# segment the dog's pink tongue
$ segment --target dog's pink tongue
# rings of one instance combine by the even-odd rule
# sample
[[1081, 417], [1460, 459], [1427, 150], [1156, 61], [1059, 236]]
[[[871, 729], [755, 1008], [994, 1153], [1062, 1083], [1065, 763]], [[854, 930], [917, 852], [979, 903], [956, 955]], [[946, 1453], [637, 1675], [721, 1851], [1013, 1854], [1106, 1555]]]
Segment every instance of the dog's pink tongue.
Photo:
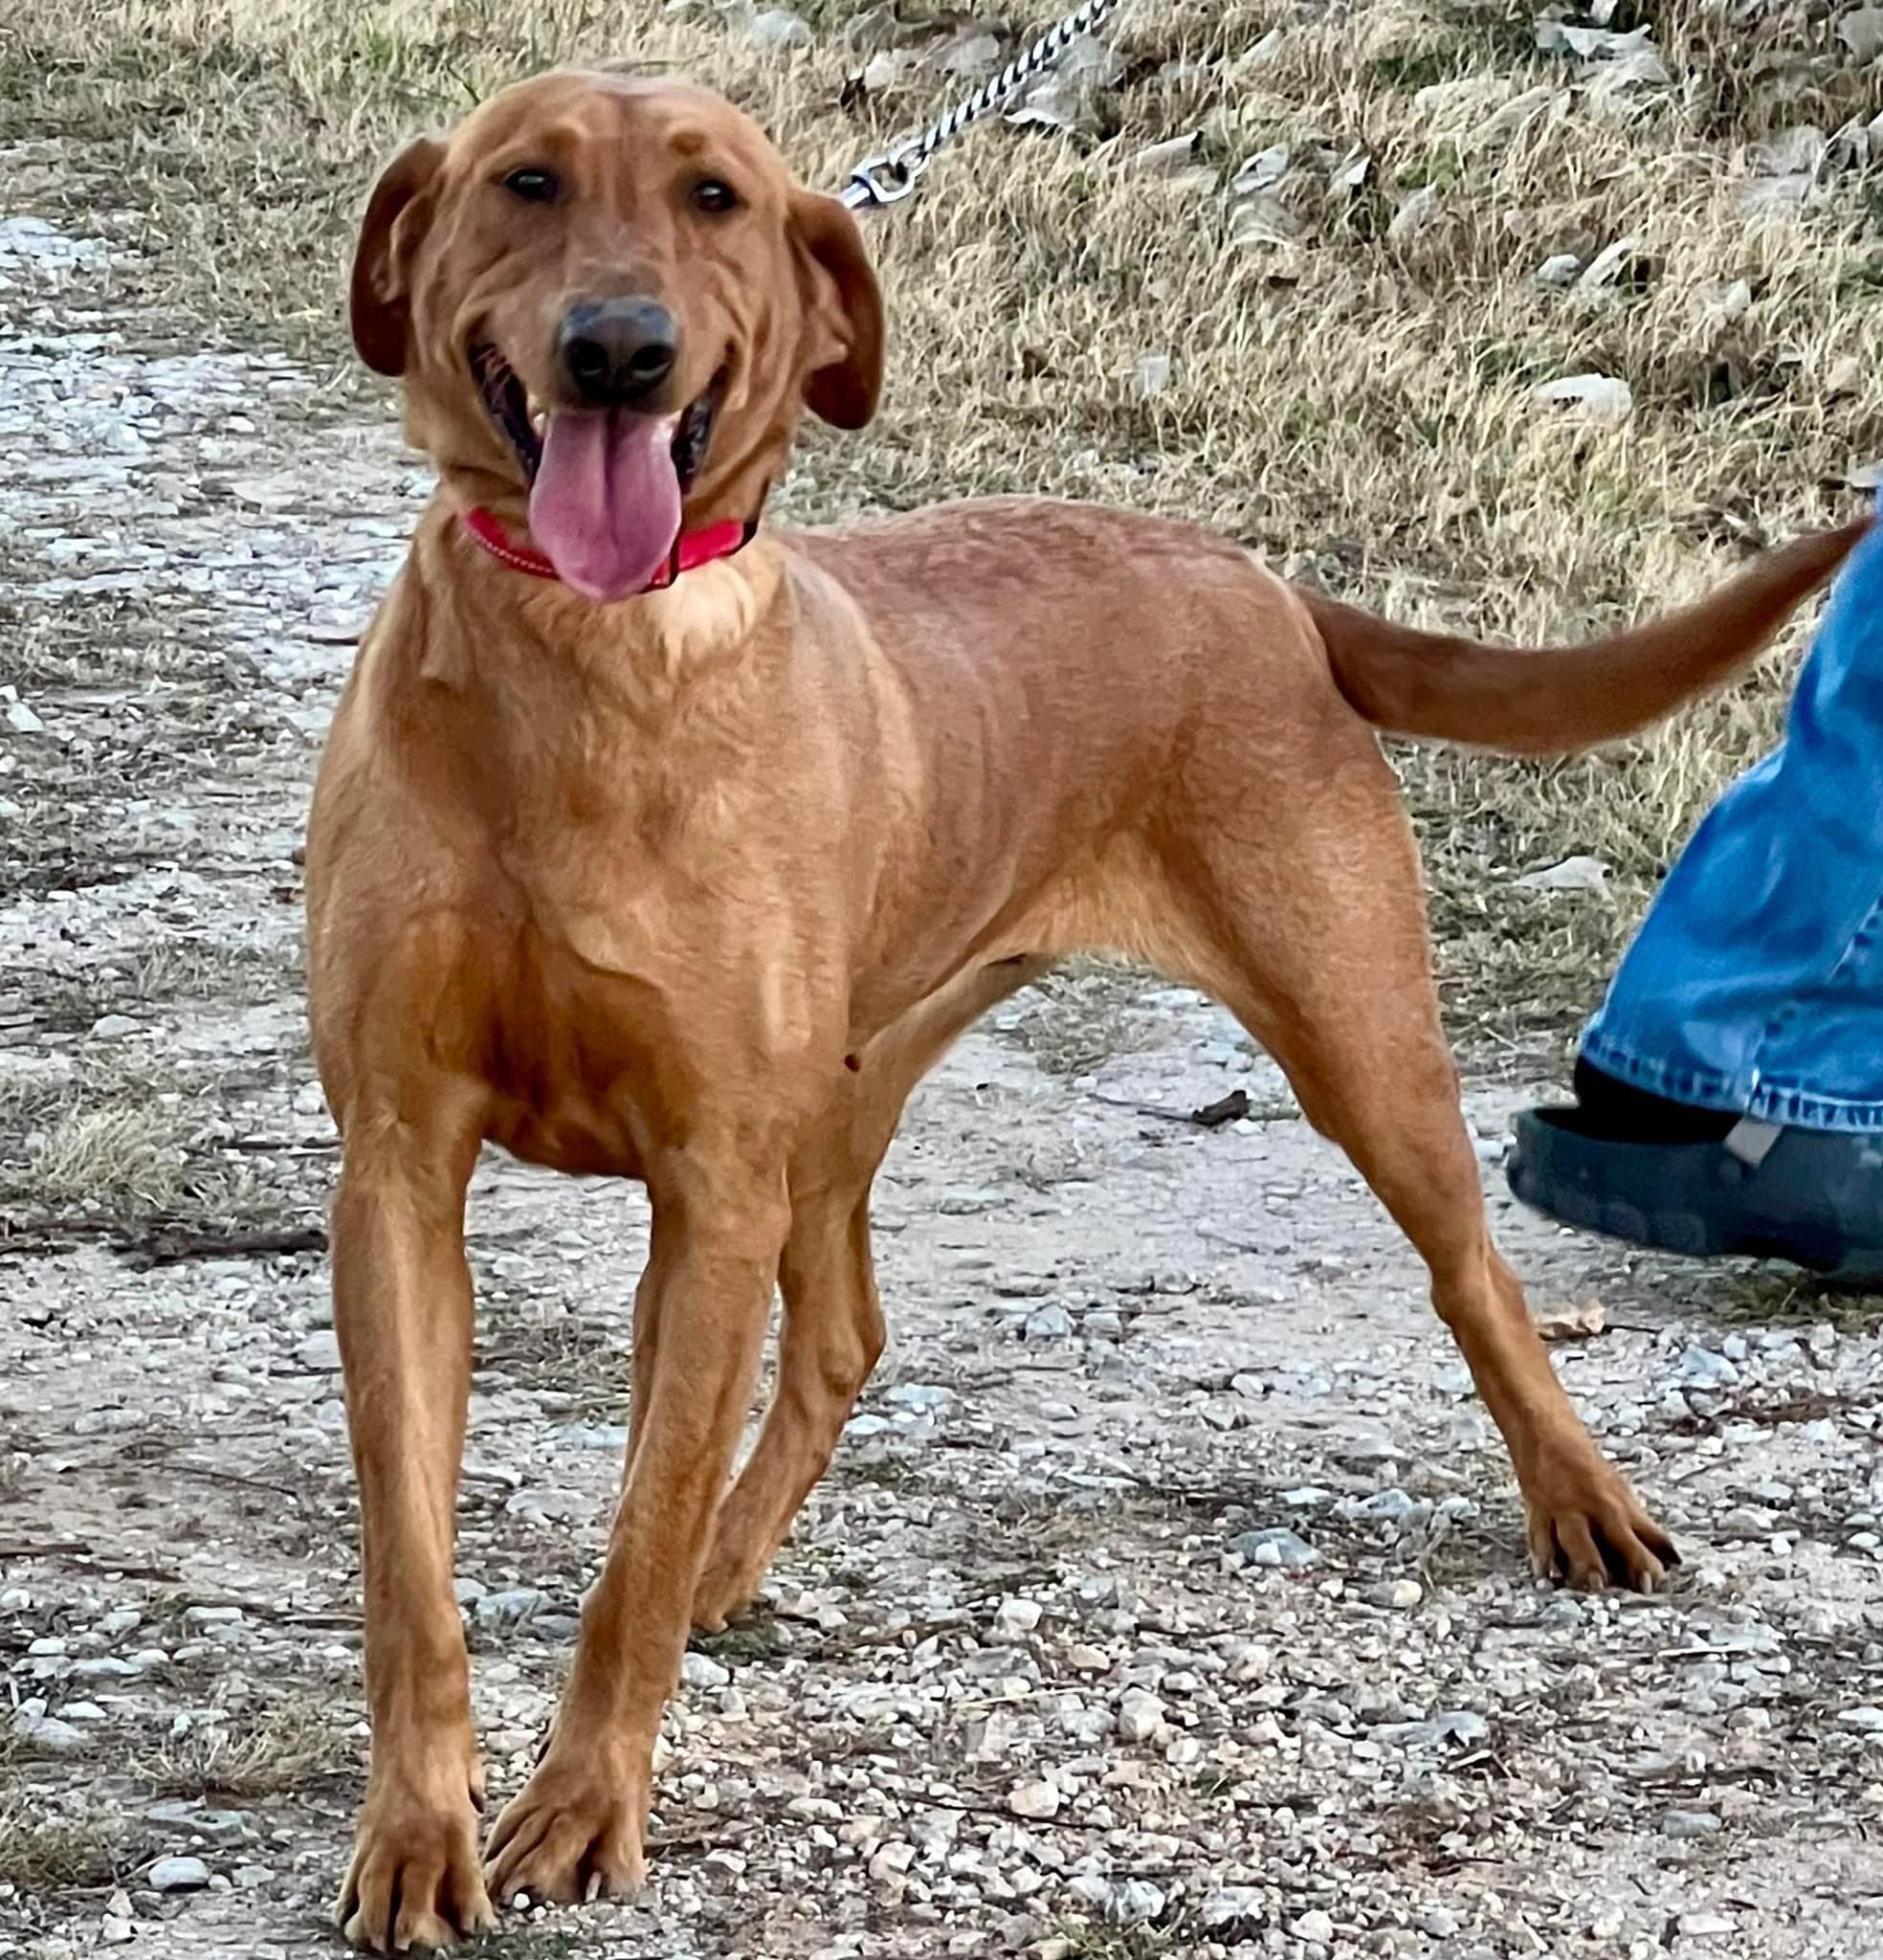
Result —
[[589, 599], [610, 601], [644, 590], [669, 559], [681, 525], [681, 495], [671, 453], [675, 419], [619, 412], [558, 412], [550, 414], [529, 503], [530, 533], [567, 585]]

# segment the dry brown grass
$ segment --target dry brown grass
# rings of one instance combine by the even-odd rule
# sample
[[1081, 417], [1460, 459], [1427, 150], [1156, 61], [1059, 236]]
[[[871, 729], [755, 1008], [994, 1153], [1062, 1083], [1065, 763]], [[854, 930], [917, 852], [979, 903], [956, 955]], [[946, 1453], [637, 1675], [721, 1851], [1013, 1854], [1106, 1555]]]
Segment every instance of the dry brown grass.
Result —
[[49, 1205], [84, 1200], [131, 1199], [146, 1205], [161, 1205], [173, 1199], [180, 1188], [184, 1161], [173, 1123], [150, 1108], [130, 1104], [67, 1107], [52, 1122], [32, 1159], [24, 1183], [37, 1199]]
[[1108, 960], [1079, 959], [1046, 976], [1025, 993], [1012, 1029], [1015, 1036], [1048, 1073], [1074, 1078], [1097, 1067], [1103, 1060], [1132, 1049], [1141, 990], [1135, 969]]
[[0, 1875], [29, 1898], [61, 1890], [103, 1887], [117, 1882], [127, 1863], [115, 1838], [102, 1826], [87, 1822], [44, 1817], [31, 1793], [0, 1789]]
[[[1102, 102], [1098, 141], [987, 128], [964, 142], [915, 204], [871, 223], [893, 308], [895, 357], [887, 413], [864, 438], [811, 437], [783, 502], [809, 520], [987, 489], [1048, 491], [1193, 516], [1401, 615], [1524, 638], [1606, 628], [1719, 578], [1744, 536], [1781, 536], [1851, 508], [1847, 473], [1883, 451], [1875, 356], [1883, 305], [1883, 186], [1876, 167], [1837, 176], [1804, 211], [1753, 218], [1739, 206], [1760, 142], [1801, 122], [1828, 129], [1883, 107], [1883, 80], [1851, 62], [1821, 0], [1736, 9], [1705, 0], [1621, 0], [1611, 25], [1650, 24], [1674, 83], [1605, 110], [1580, 63], [1536, 53], [1529, 7], [1396, 0], [1340, 6], [1140, 0], [1117, 31], [1128, 72]], [[144, 294], [167, 331], [287, 344], [349, 373], [337, 300], [351, 220], [377, 162], [400, 137], [546, 62], [609, 56], [676, 66], [720, 85], [764, 120], [810, 180], [833, 183], [859, 154], [946, 102], [962, 84], [919, 61], [886, 96], [845, 110], [844, 80], [878, 47], [936, 45], [958, 17], [811, 4], [812, 46], [781, 52], [706, 6], [671, 12], [656, 0], [389, 0], [352, 9], [308, 0], [24, 0], [0, 27], [0, 137], [65, 135], [67, 163], [38, 182], [42, 203], [129, 208], [151, 255]], [[1771, 737], [1783, 670], [1634, 746], [1555, 767], [1408, 751], [1403, 765], [1426, 842], [1453, 1014], [1515, 1033], [1586, 1007], [1647, 887], [1705, 803]], [[1329, 197], [1322, 170], [1300, 165], [1279, 187], [1296, 234], [1286, 248], [1235, 243], [1225, 184], [1244, 159], [1277, 143], [1367, 152], [1370, 174], [1353, 195]], [[1619, 427], [1534, 405], [1537, 382], [1589, 368], [1627, 378], [1636, 408]], [[1619, 872], [1611, 900], [1513, 893], [1513, 873], [1573, 852], [1595, 852]], [[1545, 289], [1531, 275], [1553, 253], [1589, 254], [1632, 235], [1640, 275], [1600, 291]], [[1168, 180], [1134, 165], [1147, 145], [1197, 130], [1204, 170]], [[1396, 237], [1389, 221], [1421, 186], [1434, 196], [1429, 223]], [[1145, 352], [1170, 356], [1169, 384], [1146, 398], [1133, 379]]]
[[162, 1797], [252, 1800], [304, 1790], [310, 1782], [351, 1765], [356, 1752], [350, 1741], [336, 1727], [328, 1709], [309, 1700], [289, 1700], [223, 1724], [198, 1726], [180, 1738], [166, 1739], [153, 1753], [134, 1760], [127, 1769], [132, 1781]]

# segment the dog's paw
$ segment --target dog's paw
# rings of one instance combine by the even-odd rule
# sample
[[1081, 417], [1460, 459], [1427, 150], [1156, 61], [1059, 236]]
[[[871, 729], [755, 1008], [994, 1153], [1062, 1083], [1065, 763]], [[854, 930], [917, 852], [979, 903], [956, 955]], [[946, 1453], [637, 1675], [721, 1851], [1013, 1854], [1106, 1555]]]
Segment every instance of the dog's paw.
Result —
[[446, 1949], [455, 1939], [475, 1937], [495, 1923], [477, 1852], [478, 1815], [482, 1801], [481, 1772], [476, 1771], [432, 1797], [392, 1776], [369, 1788], [357, 1831], [354, 1857], [334, 1915], [343, 1936], [353, 1947], [386, 1954]]
[[1540, 1462], [1526, 1481], [1525, 1497], [1531, 1560], [1538, 1575], [1562, 1579], [1582, 1590], [1602, 1591], [1611, 1584], [1649, 1593], [1664, 1583], [1669, 1570], [1681, 1561], [1671, 1537], [1655, 1522], [1617, 1472], [1588, 1444], [1558, 1459]]
[[714, 1635], [724, 1631], [728, 1624], [742, 1617], [756, 1596], [763, 1579], [763, 1570], [756, 1575], [745, 1570], [749, 1562], [742, 1558], [720, 1558], [716, 1548], [702, 1573], [694, 1593], [691, 1616], [692, 1627], [701, 1634]]
[[597, 1756], [579, 1761], [563, 1758], [552, 1748], [517, 1797], [505, 1807], [491, 1834], [484, 1855], [492, 1891], [500, 1902], [525, 1891], [533, 1900], [576, 1903], [630, 1893], [642, 1882], [645, 1872], [643, 1836], [648, 1804], [646, 1778], [610, 1777]]

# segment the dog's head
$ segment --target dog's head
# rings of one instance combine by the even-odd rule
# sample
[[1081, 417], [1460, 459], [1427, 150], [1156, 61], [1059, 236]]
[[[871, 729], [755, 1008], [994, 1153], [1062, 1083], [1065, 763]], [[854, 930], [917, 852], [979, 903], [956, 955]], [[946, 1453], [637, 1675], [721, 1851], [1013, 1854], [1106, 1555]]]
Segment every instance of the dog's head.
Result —
[[354, 343], [370, 368], [406, 379], [409, 430], [464, 501], [521, 514], [567, 584], [595, 600], [639, 591], [667, 561], [679, 532], [712, 520], [755, 518], [766, 486], [779, 473], [803, 407], [844, 429], [869, 421], [881, 388], [883, 329], [879, 293], [853, 219], [837, 201], [803, 190], [757, 125], [720, 98], [698, 88], [621, 75], [558, 72], [512, 86], [478, 108], [447, 140], [416, 140], [388, 166], [369, 200], [351, 277], [350, 310]]

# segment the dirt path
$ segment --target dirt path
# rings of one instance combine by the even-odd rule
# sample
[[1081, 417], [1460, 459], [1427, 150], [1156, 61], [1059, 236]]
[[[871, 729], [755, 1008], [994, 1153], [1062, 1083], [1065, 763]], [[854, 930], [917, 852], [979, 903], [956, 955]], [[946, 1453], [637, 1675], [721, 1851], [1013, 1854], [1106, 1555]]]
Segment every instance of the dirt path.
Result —
[[[1643, 1268], [1498, 1209], [1540, 1303], [1600, 1295], [1623, 1326], [1561, 1356], [1573, 1392], [1690, 1550], [1671, 1601], [1577, 1601], [1522, 1577], [1515, 1495], [1500, 1448], [1423, 1300], [1418, 1268], [1344, 1164], [1299, 1123], [1274, 1070], [1198, 997], [1095, 973], [1019, 1001], [963, 1046], [918, 1100], [881, 1184], [878, 1243], [894, 1347], [776, 1575], [773, 1611], [692, 1657], [658, 1799], [656, 1882], [639, 1906], [510, 1918], [492, 1953], [694, 1956], [1272, 1953], [1883, 1953], [1883, 1353], [1873, 1333], [1798, 1323], [1727, 1326], [1722, 1275]], [[137, 260], [107, 219], [89, 239], [15, 217], [0, 229], [0, 1651], [11, 1710], [0, 1754], [0, 1954], [320, 1952], [364, 1766], [352, 1493], [320, 1254], [266, 1248], [317, 1231], [334, 1158], [301, 1031], [298, 841], [317, 744], [371, 598], [394, 566], [424, 482], [391, 432], [284, 360], [152, 348], [136, 308]], [[481, 1329], [459, 1565], [495, 1795], [516, 1788], [551, 1704], [618, 1473], [631, 1295], [646, 1238], [638, 1193], [545, 1178], [491, 1158], [473, 1199]], [[1470, 1109], [1494, 1141], [1523, 1085], [1480, 1082]], [[1252, 1114], [1211, 1130], [1182, 1119], [1239, 1087]]]

